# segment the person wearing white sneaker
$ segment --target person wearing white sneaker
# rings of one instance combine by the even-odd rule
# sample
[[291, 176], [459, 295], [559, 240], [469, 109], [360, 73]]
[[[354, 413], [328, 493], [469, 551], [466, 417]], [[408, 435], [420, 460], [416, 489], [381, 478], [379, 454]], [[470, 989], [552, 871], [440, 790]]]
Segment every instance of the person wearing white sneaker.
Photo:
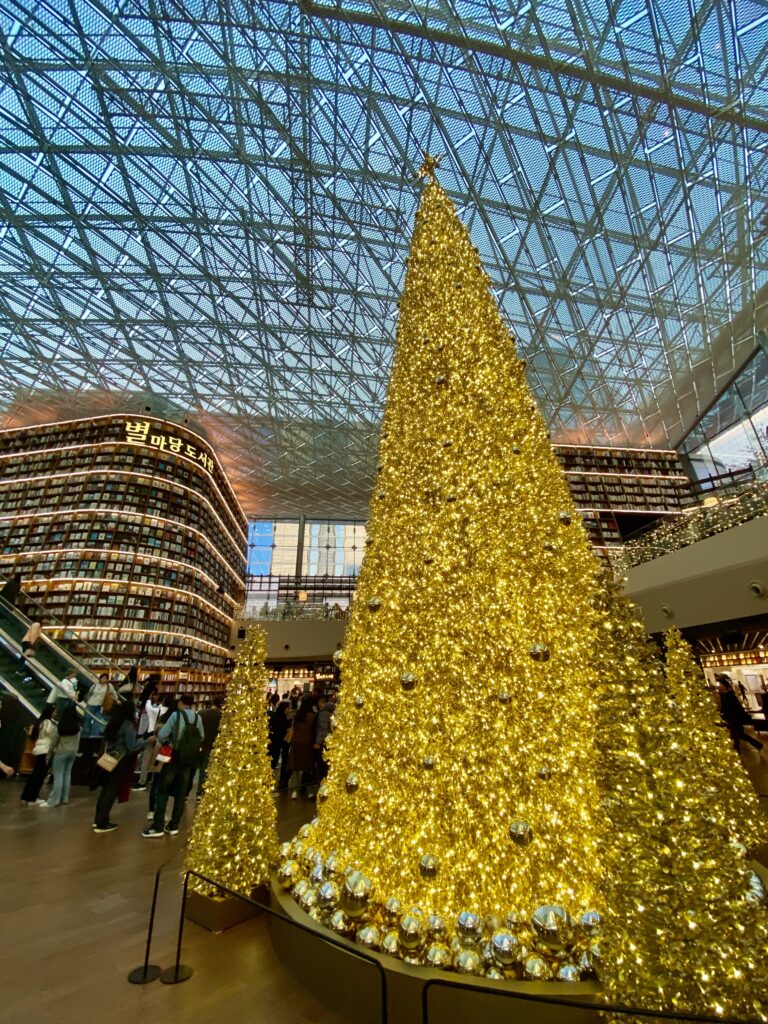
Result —
[[80, 739], [81, 721], [76, 704], [70, 700], [59, 712], [57, 721], [58, 737], [55, 744], [51, 747], [52, 755], [51, 767], [53, 776], [53, 786], [45, 806], [50, 807], [68, 803], [72, 771], [79, 746]]

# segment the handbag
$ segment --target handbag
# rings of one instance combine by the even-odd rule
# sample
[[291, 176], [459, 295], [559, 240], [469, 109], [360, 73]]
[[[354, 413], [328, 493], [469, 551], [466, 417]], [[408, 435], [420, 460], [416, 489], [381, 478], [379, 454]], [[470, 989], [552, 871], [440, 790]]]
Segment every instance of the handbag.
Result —
[[162, 764], [166, 764], [171, 762], [173, 755], [173, 747], [169, 744], [161, 744], [154, 759]]
[[101, 707], [102, 714], [109, 714], [114, 706], [115, 700], [109, 688], [107, 688], [103, 700]]
[[106, 751], [97, 759], [96, 764], [104, 770], [108, 772], [112, 772], [123, 757], [123, 754], [115, 752], [111, 753]]

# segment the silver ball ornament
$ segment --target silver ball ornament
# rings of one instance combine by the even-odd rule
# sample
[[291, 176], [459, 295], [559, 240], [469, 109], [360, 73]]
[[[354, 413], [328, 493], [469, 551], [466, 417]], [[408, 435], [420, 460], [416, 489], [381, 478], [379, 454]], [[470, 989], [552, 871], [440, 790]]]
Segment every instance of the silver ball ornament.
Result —
[[441, 916], [434, 914], [430, 914], [426, 919], [426, 928], [429, 939], [433, 940], [443, 939], [447, 933], [447, 926], [445, 921]]
[[309, 836], [310, 832], [310, 827], [308, 823], [304, 823], [299, 829], [297, 833], [298, 838], [305, 839]]
[[277, 880], [279, 885], [284, 889], [289, 890], [300, 877], [300, 866], [296, 860], [290, 859], [281, 863], [277, 872]]
[[498, 699], [501, 704], [505, 706], [509, 705], [511, 703], [512, 697], [508, 691], [504, 690], [498, 694]]
[[391, 897], [386, 900], [383, 906], [383, 915], [386, 922], [391, 925], [397, 925], [402, 915], [402, 904], [397, 898]]
[[352, 772], [348, 774], [348, 775], [345, 781], [345, 788], [347, 793], [350, 794], [356, 792], [359, 787], [359, 779], [356, 773]]
[[310, 883], [307, 879], [301, 877], [295, 884], [293, 888], [293, 896], [299, 901], [304, 893], [311, 888]]
[[326, 782], [322, 782], [318, 789], [316, 794], [317, 800], [321, 803], [325, 802], [328, 798], [330, 794], [330, 790], [328, 785]]
[[485, 973], [485, 977], [490, 980], [500, 981], [504, 981], [505, 977], [502, 971], [501, 971], [496, 967], [489, 967]]
[[364, 698], [360, 695], [356, 695], [354, 698], [354, 703], [356, 708], [361, 709], [364, 705]]
[[562, 511], [564, 512], [560, 512], [558, 518], [561, 524], [565, 526], [570, 526], [572, 519], [570, 512]]
[[551, 979], [552, 972], [547, 962], [541, 957], [535, 954], [527, 956], [523, 963], [523, 971], [526, 979], [534, 981], [546, 981]]
[[549, 660], [550, 656], [550, 652], [548, 646], [542, 643], [534, 643], [529, 650], [529, 654], [532, 659], [537, 662], [545, 662]]
[[466, 945], [476, 945], [482, 940], [483, 934], [483, 920], [478, 914], [468, 911], [463, 911], [457, 916], [456, 929], [458, 938]]
[[312, 884], [317, 886], [322, 885], [325, 879], [325, 873], [323, 863], [318, 864], [314, 864], [310, 873], [309, 879]]
[[439, 863], [436, 857], [429, 854], [425, 854], [420, 858], [419, 865], [419, 870], [422, 877], [429, 878], [435, 878], [438, 872]]
[[363, 916], [368, 908], [372, 889], [372, 885], [369, 879], [357, 870], [353, 870], [346, 878], [340, 896], [340, 906], [349, 918], [355, 919]]
[[325, 859], [324, 868], [326, 877], [330, 878], [340, 873], [340, 862], [337, 854], [333, 852]]
[[569, 914], [561, 906], [546, 905], [536, 908], [533, 914], [531, 920], [534, 933], [538, 942], [552, 950], [561, 950], [571, 943], [573, 936], [573, 926]]
[[578, 966], [570, 962], [567, 962], [560, 965], [555, 978], [559, 981], [568, 982], [575, 982], [580, 980], [581, 975]]
[[370, 611], [375, 612], [379, 610], [382, 606], [382, 602], [380, 598], [376, 597], [373, 597], [368, 600], [368, 607]]
[[384, 935], [381, 942], [381, 951], [391, 956], [399, 956], [400, 950], [397, 930], [389, 930]]
[[403, 949], [410, 952], [418, 949], [423, 945], [426, 935], [426, 929], [424, 919], [412, 914], [404, 914], [400, 921], [398, 929], [398, 937], [400, 945]]
[[456, 956], [454, 960], [454, 968], [458, 974], [473, 975], [482, 975], [484, 972], [484, 966], [482, 958], [480, 954], [476, 949], [468, 948], [463, 948]]
[[766, 902], [766, 889], [761, 877], [754, 871], [750, 873], [749, 888], [746, 896], [747, 902], [751, 905], [758, 906]]
[[533, 832], [530, 824], [524, 821], [518, 820], [512, 822], [509, 826], [509, 835], [511, 840], [518, 846], [526, 846], [533, 840]]
[[505, 925], [507, 929], [515, 933], [526, 927], [528, 923], [527, 919], [517, 911], [511, 910], [505, 915]]
[[336, 909], [331, 915], [329, 919], [329, 925], [332, 930], [338, 934], [344, 936], [349, 935], [353, 930], [354, 926], [341, 909]]
[[380, 948], [382, 936], [378, 926], [371, 924], [367, 924], [358, 930], [355, 937], [355, 942], [363, 947], [367, 949], [376, 950]]
[[343, 649], [340, 647], [333, 652], [332, 659], [334, 665], [338, 668], [340, 668], [343, 662]]
[[318, 906], [325, 911], [332, 911], [336, 909], [339, 899], [339, 890], [335, 882], [326, 879], [318, 888]]
[[502, 967], [510, 967], [518, 961], [520, 956], [520, 943], [516, 935], [505, 929], [499, 929], [492, 934], [490, 941], [491, 952], [495, 962]]
[[406, 692], [410, 692], [414, 690], [417, 683], [417, 678], [413, 672], [407, 672], [402, 675], [400, 680], [402, 689]]
[[312, 886], [308, 886], [302, 893], [298, 901], [301, 907], [307, 912], [318, 904], [318, 898], [317, 891]]
[[439, 387], [447, 385], [447, 377], [444, 375], [439, 375], [435, 377], [435, 385]]
[[451, 951], [448, 946], [441, 942], [435, 942], [429, 946], [424, 957], [424, 964], [429, 967], [437, 969], [447, 969], [451, 965], [453, 957]]
[[537, 777], [543, 781], [547, 781], [551, 778], [552, 774], [552, 768], [548, 765], [542, 765], [537, 771]]
[[432, 755], [427, 754], [422, 761], [422, 766], [425, 770], [432, 771], [436, 766], [436, 758]]
[[595, 936], [601, 933], [602, 927], [602, 916], [596, 911], [587, 911], [580, 916], [579, 921], [579, 926], [584, 934], [590, 936]]

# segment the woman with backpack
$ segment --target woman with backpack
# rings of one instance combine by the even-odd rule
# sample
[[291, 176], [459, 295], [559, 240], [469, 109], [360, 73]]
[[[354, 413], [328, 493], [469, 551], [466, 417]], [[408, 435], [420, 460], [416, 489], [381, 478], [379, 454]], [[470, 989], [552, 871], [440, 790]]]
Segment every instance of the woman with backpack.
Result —
[[54, 704], [46, 704], [30, 732], [30, 738], [34, 744], [32, 752], [35, 758], [33, 769], [26, 781], [20, 798], [22, 803], [32, 805], [38, 800], [41, 788], [48, 773], [51, 750], [58, 738], [58, 728], [53, 720]]
[[47, 800], [38, 800], [37, 807], [52, 807], [68, 803], [72, 771], [79, 747], [81, 724], [80, 713], [74, 701], [70, 700], [58, 711], [57, 721], [58, 737], [51, 747], [52, 757], [51, 767], [53, 776], [53, 787]]
[[132, 754], [144, 748], [148, 742], [146, 738], [138, 739], [135, 721], [135, 706], [131, 697], [125, 697], [120, 703], [114, 706], [104, 731], [104, 738], [106, 745], [106, 753], [117, 760], [117, 764], [109, 771], [104, 770], [105, 779], [96, 804], [93, 828], [94, 833], [99, 834], [110, 832], [117, 828], [117, 824], [110, 820], [110, 813], [121, 789], [133, 775], [134, 761]]

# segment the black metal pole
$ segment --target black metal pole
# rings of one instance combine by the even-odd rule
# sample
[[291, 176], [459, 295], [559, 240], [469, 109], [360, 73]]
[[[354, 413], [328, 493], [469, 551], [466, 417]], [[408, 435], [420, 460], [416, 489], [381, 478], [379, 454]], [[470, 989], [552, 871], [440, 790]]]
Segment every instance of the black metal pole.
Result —
[[183, 890], [180, 913], [175, 964], [161, 973], [160, 978], [164, 984], [176, 984], [188, 980], [193, 974], [192, 968], [180, 963], [187, 896], [190, 872], [186, 871], [184, 879]]
[[150, 954], [155, 914], [162, 866], [156, 871], [147, 934], [144, 963], [130, 972], [128, 976], [128, 981], [133, 984], [145, 984], [155, 980], [162, 974], [159, 965], [149, 963]]

